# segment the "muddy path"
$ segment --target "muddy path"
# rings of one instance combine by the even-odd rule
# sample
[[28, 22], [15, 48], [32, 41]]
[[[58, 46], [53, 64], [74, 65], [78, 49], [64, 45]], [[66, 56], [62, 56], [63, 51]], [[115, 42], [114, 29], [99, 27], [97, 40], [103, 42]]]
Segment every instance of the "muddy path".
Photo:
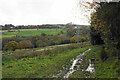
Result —
[[[87, 54], [84, 58], [83, 55], [86, 55], [84, 54], [92, 49], [92, 48], [89, 49], [81, 53], [77, 56], [76, 57], [71, 59], [70, 62], [71, 60], [72, 64], [71, 66], [63, 65], [62, 67], [63, 69], [59, 71], [59, 73], [55, 75], [52, 76], [52, 78], [69, 78], [70, 76], [71, 74], [72, 76], [72, 73], [80, 69], [81, 69], [82, 72], [84, 70], [85, 62], [86, 64], [86, 60]], [[86, 75], [85, 74], [85, 76], [86, 76]]]

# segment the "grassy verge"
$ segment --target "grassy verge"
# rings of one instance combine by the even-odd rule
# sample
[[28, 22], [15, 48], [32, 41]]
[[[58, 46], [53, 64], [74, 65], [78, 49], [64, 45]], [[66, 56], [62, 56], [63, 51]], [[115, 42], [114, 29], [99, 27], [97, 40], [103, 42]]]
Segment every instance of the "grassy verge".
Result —
[[[2, 72], [3, 78], [39, 78], [48, 77], [48, 76], [50, 77], [55, 74], [60, 72], [58, 72], [61, 68], [62, 70], [62, 65], [67, 65], [71, 64], [69, 62], [69, 60], [72, 58], [76, 56], [82, 52], [86, 50], [92, 46], [90, 46], [86, 45], [87, 47], [86, 46], [85, 48], [85, 44], [78, 47], [74, 48], [72, 47], [71, 49], [70, 47], [66, 48], [61, 48], [63, 47], [57, 48], [58, 49], [57, 50], [58, 51], [53, 51], [54, 50], [54, 49], [51, 50], [52, 52], [47, 52], [47, 53], [32, 57], [25, 57], [18, 59], [5, 60], [3, 61]], [[14, 57], [16, 56], [15, 54]], [[56, 50], [56, 49], [55, 47], [55, 50]], [[3, 58], [5, 58], [4, 56]]]
[[60, 47], [64, 46], [62, 47], [72, 45], [76, 43], [72, 43], [70, 44], [66, 44], [56, 45], [43, 47], [34, 48], [24, 49], [17, 49], [14, 51], [9, 50], [6, 52], [7, 51], [3, 51], [3, 54], [9, 54], [16, 53], [20, 53], [22, 51], [23, 52], [24, 51], [28, 52], [33, 51], [40, 51], [53, 49], [57, 47], [58, 47], [62, 46]]
[[[112, 59], [108, 59], [104, 61], [102, 61], [100, 56], [102, 52], [102, 45], [100, 46], [94, 46], [94, 49], [93, 49], [85, 54], [84, 56], [86, 59], [87, 60], [83, 63], [85, 63], [84, 70], [83, 72], [80, 70], [77, 71], [70, 76], [72, 78], [83, 78], [88, 77], [88, 76], [92, 78], [92, 77], [101, 78], [117, 78], [118, 76], [118, 72], [117, 74], [118, 67], [117, 62], [118, 64], [118, 59], [117, 58], [115, 59], [116, 58]], [[95, 64], [95, 73], [86, 72], [85, 70], [86, 70], [89, 64], [89, 59], [93, 58], [94, 57], [96, 59]]]
[[11, 51], [5, 52], [4, 50], [3, 54], [2, 58], [3, 56], [3, 61], [17, 60], [23, 58], [27, 58], [25, 57], [29, 58], [37, 56], [42, 56], [40, 55], [44, 54], [48, 55], [46, 54], [54, 55], [55, 52], [56, 54], [67, 50], [78, 48], [88, 46], [91, 44], [89, 42], [85, 42], [83, 43], [76, 43], [70, 44], [60, 45], [50, 46], [42, 48], [38, 48], [28, 49], [20, 49], [15, 51]]

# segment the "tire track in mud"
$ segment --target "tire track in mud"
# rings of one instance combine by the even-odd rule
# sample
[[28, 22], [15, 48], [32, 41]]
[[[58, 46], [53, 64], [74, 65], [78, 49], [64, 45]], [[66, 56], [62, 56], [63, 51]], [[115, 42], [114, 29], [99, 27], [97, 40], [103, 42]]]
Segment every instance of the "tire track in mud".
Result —
[[84, 60], [86, 59], [82, 57], [84, 56], [83, 55], [87, 52], [91, 50], [92, 48], [89, 49], [81, 53], [77, 56], [76, 57], [71, 59], [70, 61], [72, 61], [72, 63], [71, 67], [66, 66], [68, 65], [62, 66], [63, 69], [59, 71], [61, 72], [57, 74], [52, 76], [52, 78], [69, 78], [69, 77], [71, 74], [79, 69], [83, 70], [83, 69], [85, 65], [86, 64], [81, 64], [82, 61], [83, 63], [83, 61], [85, 62], [87, 61], [85, 61]]

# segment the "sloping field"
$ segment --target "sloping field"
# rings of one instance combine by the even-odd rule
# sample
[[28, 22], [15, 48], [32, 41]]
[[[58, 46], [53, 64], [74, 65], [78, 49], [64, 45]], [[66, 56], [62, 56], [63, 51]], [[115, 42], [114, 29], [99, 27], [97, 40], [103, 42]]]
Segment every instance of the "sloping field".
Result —
[[[60, 46], [57, 48], [49, 50], [49, 52], [44, 51], [44, 53], [37, 53], [41, 55], [39, 55], [34, 57], [27, 57], [29, 56], [33, 56], [30, 54], [30, 50], [28, 53], [27, 52], [21, 51], [21, 54], [25, 54], [23, 53], [29, 54], [29, 55], [27, 56], [22, 57], [19, 59], [15, 58], [18, 56], [16, 55], [20, 56], [20, 54], [15, 53], [10, 55], [6, 54], [3, 55], [3, 61], [2, 72], [3, 78], [38, 78], [51, 77], [55, 74], [59, 73], [60, 69], [62, 69], [62, 65], [69, 65], [67, 66], [71, 65], [70, 60], [72, 58], [76, 56], [82, 52], [83, 52], [89, 48], [91, 48], [91, 46], [85, 45], [87, 43], [83, 44], [82, 44], [77, 47], [79, 48], [74, 48], [74, 44], [73, 47], [72, 45], [70, 50], [70, 47], [68, 44], [69, 47], [65, 46]], [[31, 53], [33, 52], [34, 54], [34, 51], [31, 50]], [[15, 55], [13, 54], [17, 54]]]

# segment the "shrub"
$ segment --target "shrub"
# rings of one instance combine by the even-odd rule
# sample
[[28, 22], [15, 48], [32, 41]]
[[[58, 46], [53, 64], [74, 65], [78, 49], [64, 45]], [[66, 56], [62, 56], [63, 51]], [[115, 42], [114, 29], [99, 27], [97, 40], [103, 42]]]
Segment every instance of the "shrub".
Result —
[[19, 44], [15, 41], [11, 41], [7, 43], [4, 48], [6, 50], [10, 50], [15, 51], [15, 48], [16, 50], [19, 46]]
[[23, 49], [24, 47], [25, 49], [28, 48], [32, 47], [32, 44], [30, 40], [23, 40], [25, 41], [20, 41], [19, 44], [19, 48]]
[[75, 42], [77, 41], [77, 36], [74, 36], [70, 38], [70, 42], [74, 43]]
[[106, 51], [105, 53], [105, 48], [103, 47], [101, 51], [100, 56], [101, 60], [104, 61], [108, 58]]
[[46, 42], [42, 40], [38, 40], [36, 43], [37, 47], [43, 47], [47, 46], [47, 43]]
[[43, 37], [47, 35], [44, 33], [42, 33], [41, 36], [43, 36]]

